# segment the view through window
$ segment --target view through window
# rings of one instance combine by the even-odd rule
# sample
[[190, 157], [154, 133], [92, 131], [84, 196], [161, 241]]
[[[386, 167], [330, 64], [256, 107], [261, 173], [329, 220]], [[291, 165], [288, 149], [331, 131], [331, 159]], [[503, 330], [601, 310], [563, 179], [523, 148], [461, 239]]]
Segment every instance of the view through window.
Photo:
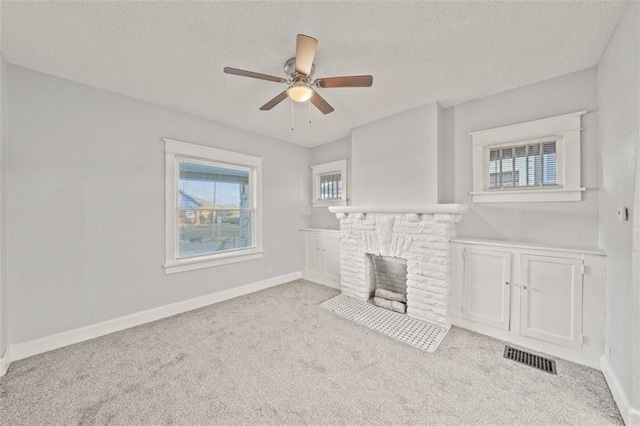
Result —
[[187, 258], [247, 248], [252, 246], [252, 218], [250, 169], [231, 167], [232, 166], [186, 160], [181, 160], [179, 164], [177, 212], [178, 242], [178, 258]]
[[558, 185], [557, 172], [558, 163], [556, 145], [556, 140], [547, 142], [533, 143], [503, 148], [494, 148], [489, 150], [489, 189], [517, 188], [521, 187], [528, 188]]
[[342, 180], [341, 173], [329, 173], [320, 175], [320, 200], [333, 200], [342, 198]]

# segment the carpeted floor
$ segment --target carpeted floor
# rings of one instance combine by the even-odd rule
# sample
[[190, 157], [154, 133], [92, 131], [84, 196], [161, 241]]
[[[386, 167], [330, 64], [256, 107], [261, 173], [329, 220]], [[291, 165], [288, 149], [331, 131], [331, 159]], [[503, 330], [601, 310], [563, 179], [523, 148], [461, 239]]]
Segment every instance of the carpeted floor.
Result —
[[564, 361], [558, 361], [558, 377], [503, 359], [503, 344], [497, 340], [453, 327], [434, 355], [424, 352], [325, 311], [317, 305], [338, 291], [301, 280], [13, 363], [8, 374], [0, 380], [0, 423], [9, 425], [76, 424], [305, 424], [556, 424], [597, 425], [622, 423], [601, 372]]

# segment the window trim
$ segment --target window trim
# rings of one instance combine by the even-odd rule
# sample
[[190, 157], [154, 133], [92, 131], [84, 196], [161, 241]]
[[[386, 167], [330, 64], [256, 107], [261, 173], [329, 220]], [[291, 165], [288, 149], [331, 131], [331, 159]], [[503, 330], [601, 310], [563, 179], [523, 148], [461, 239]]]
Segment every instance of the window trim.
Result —
[[[316, 165], [311, 167], [312, 171], [312, 183], [313, 187], [311, 204], [315, 207], [342, 206], [346, 206], [348, 203], [348, 188], [347, 165], [347, 159], [330, 162]], [[320, 200], [320, 176], [323, 175], [338, 172], [341, 174], [341, 181], [342, 193], [340, 198], [328, 200]]]
[[[262, 258], [264, 254], [262, 243], [262, 166], [263, 158], [255, 156], [164, 138], [165, 146], [165, 262], [163, 266], [166, 274], [181, 272]], [[196, 257], [178, 258], [178, 239], [176, 222], [179, 161], [184, 159], [250, 169], [251, 195], [252, 206], [255, 210], [254, 219], [252, 226], [252, 237], [253, 247]]]
[[[471, 132], [473, 156], [473, 190], [471, 194], [473, 203], [502, 202], [537, 202], [582, 201], [582, 193], [587, 189], [580, 186], [581, 152], [581, 116], [588, 112], [581, 111], [573, 113], [502, 127], [479, 131]], [[499, 189], [489, 189], [489, 153], [491, 149], [522, 145], [529, 142], [542, 139], [547, 140], [551, 139], [556, 141], [556, 149], [558, 153], [557, 164], [557, 172], [558, 186], [544, 187], [530, 187]]]

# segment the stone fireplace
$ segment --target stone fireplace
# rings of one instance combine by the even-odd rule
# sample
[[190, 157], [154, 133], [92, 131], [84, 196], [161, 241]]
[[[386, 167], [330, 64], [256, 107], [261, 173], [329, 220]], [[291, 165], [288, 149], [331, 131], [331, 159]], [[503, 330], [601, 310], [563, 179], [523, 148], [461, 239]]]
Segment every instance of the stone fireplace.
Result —
[[330, 207], [340, 221], [341, 236], [340, 245], [341, 269], [341, 290], [344, 295], [366, 301], [371, 298], [375, 289], [375, 278], [372, 274], [371, 255], [402, 259], [406, 259], [406, 310], [409, 317], [439, 325], [448, 328], [447, 312], [450, 271], [450, 239], [455, 237], [455, 225], [468, 210], [467, 206], [452, 204], [433, 205], [391, 208], [364, 206]]

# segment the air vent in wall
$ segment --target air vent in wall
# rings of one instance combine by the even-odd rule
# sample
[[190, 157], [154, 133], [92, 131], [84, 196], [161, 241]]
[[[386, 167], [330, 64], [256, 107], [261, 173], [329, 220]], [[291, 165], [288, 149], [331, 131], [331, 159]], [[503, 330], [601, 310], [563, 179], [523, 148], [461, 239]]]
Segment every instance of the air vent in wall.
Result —
[[557, 374], [556, 365], [555, 361], [517, 349], [513, 348], [509, 346], [505, 346], [504, 357], [526, 365], [543, 371], [552, 374]]

